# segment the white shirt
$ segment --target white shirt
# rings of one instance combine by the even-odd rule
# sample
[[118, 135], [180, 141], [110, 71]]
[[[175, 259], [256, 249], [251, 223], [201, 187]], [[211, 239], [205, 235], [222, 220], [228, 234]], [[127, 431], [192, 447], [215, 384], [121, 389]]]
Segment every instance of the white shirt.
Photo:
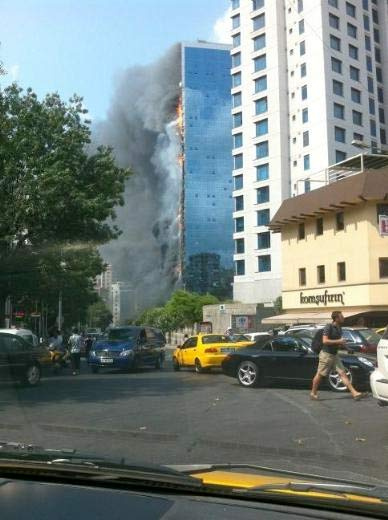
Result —
[[72, 353], [80, 353], [81, 349], [81, 336], [77, 334], [72, 334], [69, 339], [70, 351]]

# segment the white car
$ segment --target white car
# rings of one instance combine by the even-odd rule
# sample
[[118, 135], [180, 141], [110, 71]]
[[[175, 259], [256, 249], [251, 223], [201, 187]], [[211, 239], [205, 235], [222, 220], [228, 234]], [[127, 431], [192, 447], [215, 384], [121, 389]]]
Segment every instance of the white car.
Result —
[[269, 330], [268, 332], [264, 332], [246, 333], [243, 335], [250, 339], [250, 341], [255, 341], [262, 336], [266, 336], [270, 335], [270, 334]]
[[377, 368], [371, 373], [370, 380], [370, 384], [374, 398], [377, 399], [380, 406], [388, 406], [388, 327], [387, 327], [377, 346]]
[[18, 336], [22, 338], [35, 347], [37, 347], [39, 343], [38, 337], [30, 330], [29, 329], [25, 329], [11, 328], [6, 329], [4, 328], [5, 329], [0, 329], [0, 332], [9, 334], [13, 334]]

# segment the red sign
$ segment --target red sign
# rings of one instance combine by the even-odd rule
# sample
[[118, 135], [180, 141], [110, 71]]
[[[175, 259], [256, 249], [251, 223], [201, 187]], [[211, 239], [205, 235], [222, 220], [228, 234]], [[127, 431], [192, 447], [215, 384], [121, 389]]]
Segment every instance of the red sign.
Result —
[[24, 311], [18, 311], [14, 313], [15, 318], [24, 318], [25, 314]]
[[379, 231], [381, 236], [388, 236], [388, 216], [384, 215], [379, 215]]

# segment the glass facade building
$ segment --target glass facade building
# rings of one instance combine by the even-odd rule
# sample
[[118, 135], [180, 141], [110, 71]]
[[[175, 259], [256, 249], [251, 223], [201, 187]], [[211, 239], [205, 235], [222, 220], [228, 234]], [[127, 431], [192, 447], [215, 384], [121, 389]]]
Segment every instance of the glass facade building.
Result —
[[[231, 82], [230, 70], [231, 66], [230, 46], [225, 45], [202, 43], [182, 44], [182, 101], [184, 134], [183, 139], [184, 159], [183, 212], [183, 246], [184, 250], [183, 267], [183, 279], [187, 289], [202, 292], [217, 292], [217, 287], [225, 286], [225, 278], [233, 267], [233, 217], [232, 151]], [[196, 280], [202, 280], [202, 284], [196, 286]], [[212, 277], [208, 276], [207, 270], [213, 272]]]

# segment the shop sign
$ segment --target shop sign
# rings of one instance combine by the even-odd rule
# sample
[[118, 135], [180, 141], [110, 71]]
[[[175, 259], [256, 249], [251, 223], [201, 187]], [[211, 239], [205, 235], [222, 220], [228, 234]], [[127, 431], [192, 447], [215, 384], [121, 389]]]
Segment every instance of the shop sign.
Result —
[[340, 303], [341, 305], [345, 305], [344, 300], [345, 292], [339, 293], [331, 293], [327, 290], [325, 290], [324, 293], [312, 295], [306, 295], [302, 292], [300, 292], [300, 304], [316, 304], [317, 306], [322, 305], [326, 306], [330, 303]]

